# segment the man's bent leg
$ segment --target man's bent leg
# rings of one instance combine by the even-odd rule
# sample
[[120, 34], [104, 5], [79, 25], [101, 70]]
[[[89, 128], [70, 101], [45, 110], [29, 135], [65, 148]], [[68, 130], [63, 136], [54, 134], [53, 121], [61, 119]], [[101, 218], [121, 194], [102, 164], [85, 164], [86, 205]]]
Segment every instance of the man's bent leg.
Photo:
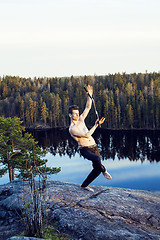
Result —
[[81, 187], [85, 187], [89, 185], [93, 180], [99, 176], [102, 171], [103, 174], [106, 170], [105, 168], [101, 163], [101, 161], [99, 151], [97, 146], [92, 148], [88, 147], [84, 147], [80, 149], [80, 151], [83, 157], [89, 159], [87, 160], [91, 160], [93, 165], [93, 169], [85, 180], [82, 184]]
[[86, 187], [96, 178], [100, 175], [101, 171], [102, 170], [93, 169], [84, 181], [81, 186], [82, 187]]
[[96, 169], [98, 169], [102, 171], [100, 172], [105, 172], [106, 170], [104, 166], [102, 165], [99, 152], [98, 148], [97, 146], [93, 148], [85, 147], [81, 148], [80, 151], [83, 157], [89, 159], [87, 160], [91, 160], [93, 164], [93, 168]]

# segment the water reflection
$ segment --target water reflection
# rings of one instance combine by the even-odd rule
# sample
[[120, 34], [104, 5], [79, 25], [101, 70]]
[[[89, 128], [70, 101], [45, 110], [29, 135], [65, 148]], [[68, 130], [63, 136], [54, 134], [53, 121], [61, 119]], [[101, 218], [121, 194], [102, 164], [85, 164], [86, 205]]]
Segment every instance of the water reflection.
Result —
[[[94, 136], [100, 150], [101, 157], [104, 165], [112, 176], [112, 181], [107, 181], [102, 174], [92, 182], [93, 185], [115, 187], [119, 187], [135, 189], [151, 190], [160, 191], [160, 163], [159, 159], [160, 153], [160, 131], [128, 130], [112, 130], [97, 129]], [[47, 150], [47, 155], [44, 157], [48, 160], [47, 164], [51, 167], [61, 167], [61, 173], [51, 175], [51, 180], [70, 182], [81, 184], [92, 169], [91, 161], [88, 161], [81, 156], [77, 144], [70, 135], [67, 129], [51, 129], [53, 130], [37, 131], [31, 131], [32, 134], [39, 143], [39, 145]], [[8, 174], [0, 178], [0, 185], [9, 181]]]
[[[156, 130], [157, 131], [149, 130], [111, 130], [99, 129], [94, 133], [94, 137], [98, 145], [102, 159], [105, 160], [110, 159], [110, 158], [114, 160], [115, 158], [122, 159], [127, 158], [131, 161], [141, 160], [141, 162], [147, 160], [151, 162], [155, 161], [159, 163], [160, 149], [160, 131]], [[59, 156], [67, 155], [71, 158], [73, 156], [79, 151], [77, 144], [71, 137], [67, 129], [51, 129], [53, 130], [39, 131], [33, 131], [31, 132], [37, 141], [38, 140], [40, 146], [47, 149], [51, 154], [56, 155], [61, 155]]]

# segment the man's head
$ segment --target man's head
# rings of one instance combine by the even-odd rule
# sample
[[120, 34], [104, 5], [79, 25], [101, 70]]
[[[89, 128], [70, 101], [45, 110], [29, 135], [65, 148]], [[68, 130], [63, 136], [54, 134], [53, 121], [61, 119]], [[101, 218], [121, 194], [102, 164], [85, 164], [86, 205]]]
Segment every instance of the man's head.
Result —
[[72, 105], [70, 106], [69, 107], [69, 116], [72, 120], [76, 120], [75, 121], [79, 119], [79, 107], [76, 105]]

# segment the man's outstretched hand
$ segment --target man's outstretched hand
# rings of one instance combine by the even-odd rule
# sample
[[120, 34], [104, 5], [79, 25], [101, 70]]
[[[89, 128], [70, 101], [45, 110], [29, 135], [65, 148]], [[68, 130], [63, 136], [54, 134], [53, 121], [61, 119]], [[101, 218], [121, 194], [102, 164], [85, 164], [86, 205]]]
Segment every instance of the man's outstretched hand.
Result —
[[105, 121], [105, 118], [103, 117], [99, 120], [98, 118], [95, 123], [97, 125], [101, 124], [100, 125]]
[[93, 87], [89, 85], [86, 87], [86, 88], [90, 96], [92, 97], [93, 93]]

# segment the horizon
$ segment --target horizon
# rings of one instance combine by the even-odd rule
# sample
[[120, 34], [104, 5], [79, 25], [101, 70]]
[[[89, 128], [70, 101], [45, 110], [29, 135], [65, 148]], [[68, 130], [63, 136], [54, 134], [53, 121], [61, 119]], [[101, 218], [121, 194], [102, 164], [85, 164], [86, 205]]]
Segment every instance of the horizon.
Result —
[[158, 71], [148, 72], [147, 70], [144, 72], [133, 72], [129, 73], [125, 72], [120, 72], [122, 73], [118, 72], [105, 74], [92, 74], [94, 75], [89, 74], [79, 75], [75, 76], [77, 75], [63, 76], [32, 76], [34, 77], [29, 76], [25, 77], [27, 76], [14, 75], [10, 75], [8, 74], [1, 76], [0, 77], [1, 80], [7, 76], [9, 77], [13, 77], [26, 78], [26, 79], [31, 78], [29, 79], [34, 80], [34, 78], [38, 79], [39, 78], [58, 78], [56, 79], [61, 78], [71, 78], [73, 76], [75, 78], [83, 77], [85, 76], [90, 77], [94, 77], [98, 76], [99, 77], [103, 77], [111, 75], [115, 75], [117, 74], [124, 75], [122, 74], [130, 75], [137, 74], [135, 75], [142, 74], [151, 74], [155, 73], [160, 74], [160, 71]]

